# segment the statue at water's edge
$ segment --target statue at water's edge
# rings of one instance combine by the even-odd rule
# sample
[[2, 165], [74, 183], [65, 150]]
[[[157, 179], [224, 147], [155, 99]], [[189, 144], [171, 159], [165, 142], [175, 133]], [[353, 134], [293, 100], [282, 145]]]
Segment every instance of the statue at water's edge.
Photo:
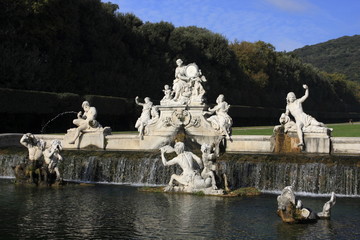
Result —
[[[185, 150], [185, 146], [183, 142], [177, 142], [174, 146], [174, 148], [168, 145], [160, 148], [161, 154], [161, 158], [164, 166], [169, 166], [177, 164], [181, 167], [183, 171], [180, 175], [172, 174], [168, 185], [165, 189], [166, 192], [190, 192], [188, 193], [197, 192], [202, 192], [206, 194], [215, 194], [213, 195], [223, 194], [223, 190], [218, 190], [216, 184], [215, 176], [212, 171], [212, 167], [208, 161], [213, 158], [209, 154], [209, 149], [203, 148], [203, 154], [206, 161], [205, 163], [206, 165], [204, 169], [204, 163], [201, 158], [200, 158], [193, 153]], [[174, 152], [178, 155], [171, 160], [167, 160], [164, 153], [169, 153]]]
[[296, 198], [293, 190], [292, 186], [288, 186], [283, 189], [281, 194], [277, 198], [278, 206], [277, 213], [279, 217], [281, 217], [282, 221], [288, 223], [301, 223], [314, 222], [320, 219], [329, 219], [331, 214], [331, 208], [335, 205], [336, 197], [334, 192], [331, 193], [331, 197], [329, 201], [324, 204], [322, 212], [316, 213], [309, 208], [304, 207], [302, 201]]

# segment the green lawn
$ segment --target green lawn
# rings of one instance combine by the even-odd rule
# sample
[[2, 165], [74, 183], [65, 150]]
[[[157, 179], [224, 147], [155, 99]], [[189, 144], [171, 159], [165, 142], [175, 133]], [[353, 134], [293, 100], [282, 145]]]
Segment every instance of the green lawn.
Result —
[[[336, 124], [327, 124], [327, 127], [332, 128], [333, 128], [332, 136], [335, 137], [360, 137], [360, 122], [357, 122], [353, 124], [346, 123]], [[233, 130], [232, 134], [235, 135], [272, 135], [274, 126], [258, 126], [256, 127], [234, 127]]]
[[[352, 124], [347, 123], [327, 124], [327, 127], [332, 128], [333, 128], [332, 136], [335, 137], [360, 137], [360, 122], [356, 122]], [[274, 126], [256, 126], [252, 127], [233, 127], [232, 130], [232, 135], [272, 135]], [[136, 131], [125, 131], [121, 132], [113, 132], [113, 134], [138, 134], [138, 132]]]

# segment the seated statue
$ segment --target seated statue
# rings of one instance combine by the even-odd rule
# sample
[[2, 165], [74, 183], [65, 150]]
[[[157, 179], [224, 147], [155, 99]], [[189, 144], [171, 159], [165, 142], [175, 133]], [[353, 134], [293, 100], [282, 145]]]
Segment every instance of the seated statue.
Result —
[[43, 151], [43, 152], [45, 163], [47, 166], [48, 170], [50, 173], [51, 174], [55, 172], [56, 174], [56, 181], [61, 181], [61, 177], [58, 166], [59, 161], [60, 161], [63, 159], [61, 155], [60, 154], [61, 149], [62, 151], [62, 146], [60, 141], [58, 140], [53, 140], [50, 147]]
[[[165, 191], [171, 191], [174, 187], [174, 180], [178, 183], [180, 187], [182, 187], [184, 191], [190, 191], [197, 189], [203, 189], [208, 188], [212, 186], [212, 181], [211, 177], [204, 178], [200, 175], [198, 170], [204, 166], [200, 158], [191, 152], [185, 151], [184, 149], [185, 147], [183, 142], [177, 142], [173, 148], [168, 145], [160, 148], [161, 152], [161, 156], [164, 166], [169, 166], [177, 164], [181, 167], [183, 171], [180, 175], [172, 174], [171, 178]], [[172, 159], [167, 161], [164, 154], [176, 151], [177, 156]], [[196, 165], [197, 162], [198, 168]]]
[[309, 97], [309, 91], [308, 86], [304, 84], [303, 87], [305, 90], [305, 95], [298, 100], [293, 92], [289, 92], [286, 99], [287, 103], [285, 115], [289, 116], [290, 113], [295, 119], [296, 127], [297, 135], [298, 133], [299, 142], [298, 146], [303, 147], [304, 145], [304, 139], [303, 134], [305, 131], [310, 132], [323, 132], [328, 130], [324, 124], [325, 123], [318, 122], [315, 118], [303, 112], [302, 103]]
[[88, 101], [85, 101], [82, 103], [82, 107], [84, 111], [84, 114], [80, 111], [77, 115], [77, 119], [74, 119], [73, 122], [76, 126], [78, 126], [75, 131], [74, 136], [69, 142], [69, 144], [74, 144], [77, 139], [84, 130], [95, 128], [101, 128], [101, 125], [96, 121], [97, 112], [95, 107], [91, 107]]
[[[169, 99], [169, 97], [165, 94], [165, 96], [161, 102], [161, 105], [193, 105], [191, 104], [199, 105], [203, 105], [203, 97], [205, 93], [202, 83], [207, 81], [204, 75], [203, 76], [201, 71], [195, 63], [192, 63], [187, 65], [183, 65], [183, 61], [181, 59], [177, 59], [176, 63], [177, 65], [175, 72], [175, 78], [173, 82], [173, 91], [171, 91], [171, 95], [173, 95], [173, 98]], [[165, 93], [169, 93], [169, 89], [168, 91], [167, 88], [163, 91]]]
[[176, 101], [181, 97], [181, 95], [185, 88], [185, 86], [189, 86], [189, 82], [190, 78], [186, 75], [186, 67], [181, 59], [177, 59], [176, 62], [177, 66], [175, 70], [175, 78], [173, 82], [173, 86], [174, 96], [173, 100]]
[[227, 113], [230, 107], [230, 105], [223, 99], [225, 99], [223, 94], [220, 94], [217, 99], [216, 101], [217, 105], [212, 108], [208, 108], [208, 112], [204, 112], [204, 116], [206, 114], [211, 114], [215, 113], [216, 115], [211, 116], [207, 119], [212, 125], [214, 129], [219, 131], [222, 135], [226, 135], [227, 139], [231, 140], [230, 133], [231, 135], [231, 127], [233, 122], [231, 117]]
[[145, 127], [147, 125], [151, 118], [151, 112], [153, 105], [149, 97], [145, 97], [144, 102], [144, 103], [139, 102], [139, 98], [138, 95], [135, 99], [135, 103], [138, 105], [143, 107], [142, 112], [140, 116], [137, 120], [135, 124], [135, 128], [137, 128], [139, 133], [139, 137], [142, 139], [143, 139]]

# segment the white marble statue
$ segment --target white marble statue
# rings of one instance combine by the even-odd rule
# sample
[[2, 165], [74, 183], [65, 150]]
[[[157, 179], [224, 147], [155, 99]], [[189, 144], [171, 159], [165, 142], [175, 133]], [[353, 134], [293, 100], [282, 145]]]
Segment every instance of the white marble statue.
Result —
[[165, 85], [163, 92], [164, 92], [164, 98], [160, 102], [161, 105], [169, 106], [184, 105], [203, 105], [205, 91], [202, 84], [208, 80], [203, 76], [201, 71], [195, 63], [184, 65], [182, 59], [177, 59], [176, 62], [177, 66], [175, 70], [175, 78], [173, 82], [172, 91], [168, 85]]
[[191, 82], [192, 84], [192, 91], [191, 102], [198, 103], [203, 103], [205, 91], [202, 85], [202, 83], [207, 82], [206, 78], [202, 74], [200, 68], [199, 70], [199, 76], [194, 77]]
[[188, 86], [189, 79], [190, 79], [186, 74], [186, 67], [181, 59], [177, 59], [176, 62], [177, 66], [175, 70], [175, 78], [173, 82], [173, 86], [174, 96], [173, 100], [176, 101], [180, 98], [181, 94], [184, 90], [185, 86]]
[[308, 132], [312, 132], [325, 131], [327, 129], [323, 123], [319, 122], [314, 118], [303, 111], [302, 104], [308, 97], [309, 95], [309, 91], [308, 86], [304, 84], [303, 87], [305, 89], [305, 93], [303, 97], [296, 99], [296, 97], [294, 93], [293, 92], [289, 92], [286, 99], [287, 103], [285, 115], [289, 116], [290, 113], [295, 119], [296, 126], [297, 132], [299, 138], [299, 142], [298, 146], [303, 147], [304, 145], [304, 138], [303, 133], [306, 128]]
[[31, 161], [35, 161], [39, 160], [42, 156], [45, 148], [46, 142], [41, 139], [37, 139], [34, 135], [30, 133], [25, 133], [20, 140], [20, 142], [23, 146], [27, 147], [29, 155], [28, 154], [28, 159]]
[[139, 137], [142, 139], [144, 135], [145, 127], [148, 123], [151, 118], [151, 110], [153, 106], [153, 104], [148, 96], [144, 98], [144, 103], [139, 102], [139, 98], [138, 95], [135, 99], [136, 104], [143, 107], [142, 112], [140, 116], [135, 124], [135, 128], [137, 128], [139, 133]]
[[162, 90], [164, 94], [164, 96], [160, 102], [161, 105], [169, 105], [171, 103], [173, 96], [172, 98], [173, 93], [172, 89], [168, 86], [170, 85], [165, 85], [163, 90]]
[[336, 201], [336, 197], [334, 192], [332, 192], [331, 195], [331, 197], [329, 201], [324, 204], [322, 212], [317, 213], [318, 217], [322, 219], [326, 219], [330, 218], [331, 214], [331, 208], [335, 205]]
[[292, 223], [303, 222], [312, 222], [318, 219], [326, 219], [330, 218], [330, 209], [335, 205], [336, 199], [335, 194], [336, 193], [332, 192], [330, 200], [323, 205], [323, 211], [317, 214], [315, 212], [308, 208], [303, 207], [302, 201], [296, 198], [292, 186], [288, 186], [283, 189], [281, 195], [277, 196], [278, 208], [277, 212], [284, 222]]
[[77, 119], [74, 119], [73, 122], [76, 126], [78, 126], [75, 130], [74, 136], [73, 137], [69, 142], [69, 144], [74, 144], [77, 139], [84, 130], [95, 128], [99, 128], [102, 126], [97, 122], [96, 118], [97, 116], [97, 112], [95, 107], [91, 107], [88, 101], [84, 101], [82, 104], [82, 107], [84, 111], [84, 113], [81, 112], [83, 111], [78, 112], [77, 117]]
[[211, 153], [211, 149], [210, 145], [205, 143], [201, 145], [202, 158], [203, 166], [204, 167], [201, 173], [201, 177], [204, 179], [210, 177], [211, 179], [212, 188], [215, 190], [217, 189], [215, 175], [213, 171], [214, 169], [215, 171], [216, 167], [213, 161], [216, 159], [216, 155], [213, 153]]
[[62, 146], [60, 141], [58, 140], [53, 140], [50, 147], [44, 150], [43, 152], [45, 163], [46, 164], [49, 171], [51, 173], [55, 172], [56, 174], [56, 181], [60, 181], [61, 179], [61, 177], [58, 166], [60, 160], [61, 161], [63, 159], [61, 155], [60, 154], [61, 149], [62, 151]]
[[[161, 156], [164, 166], [169, 166], [177, 164], [181, 167], [183, 171], [180, 175], [172, 174], [171, 178], [169, 182], [168, 186], [164, 191], [169, 191], [173, 190], [174, 186], [174, 181], [176, 181], [182, 189], [182, 191], [189, 192], [198, 189], [203, 189], [208, 188], [212, 186], [212, 181], [211, 177], [202, 178], [199, 172], [199, 170], [204, 166], [200, 158], [191, 152], [185, 151], [185, 147], [183, 142], [177, 142], [173, 148], [168, 145], [160, 148], [161, 152]], [[164, 154], [172, 152], [174, 151], [176, 152], [177, 156], [172, 159], [168, 161], [167, 160]]]
[[151, 117], [151, 119], [149, 119], [145, 127], [145, 129], [147, 125], [150, 125], [155, 123], [159, 120], [160, 116], [159, 111], [157, 106], [153, 106], [151, 109], [150, 113]]
[[231, 140], [230, 133], [231, 135], [231, 128], [233, 123], [232, 118], [228, 115], [228, 111], [230, 107], [230, 105], [226, 102], [223, 94], [220, 94], [217, 99], [216, 101], [217, 105], [212, 108], [208, 108], [208, 112], [204, 112], [204, 114], [211, 114], [215, 113], [215, 115], [211, 116], [207, 119], [212, 125], [214, 129], [219, 131], [222, 135], [226, 135], [227, 139]]

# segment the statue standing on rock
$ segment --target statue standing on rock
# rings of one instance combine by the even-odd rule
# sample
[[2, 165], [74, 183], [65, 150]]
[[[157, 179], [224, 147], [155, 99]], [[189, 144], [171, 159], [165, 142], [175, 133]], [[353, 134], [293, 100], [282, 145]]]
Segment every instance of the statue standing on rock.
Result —
[[[51, 146], [48, 148], [46, 148], [46, 143], [41, 139], [36, 138], [33, 134], [27, 133], [22, 136], [20, 143], [28, 149], [28, 161], [17, 165], [13, 167], [17, 183], [43, 185], [49, 186], [55, 183], [61, 184], [62, 182], [58, 165], [62, 158], [60, 152], [62, 149], [61, 142], [58, 140], [53, 140]], [[41, 158], [44, 157], [44, 160]]]

